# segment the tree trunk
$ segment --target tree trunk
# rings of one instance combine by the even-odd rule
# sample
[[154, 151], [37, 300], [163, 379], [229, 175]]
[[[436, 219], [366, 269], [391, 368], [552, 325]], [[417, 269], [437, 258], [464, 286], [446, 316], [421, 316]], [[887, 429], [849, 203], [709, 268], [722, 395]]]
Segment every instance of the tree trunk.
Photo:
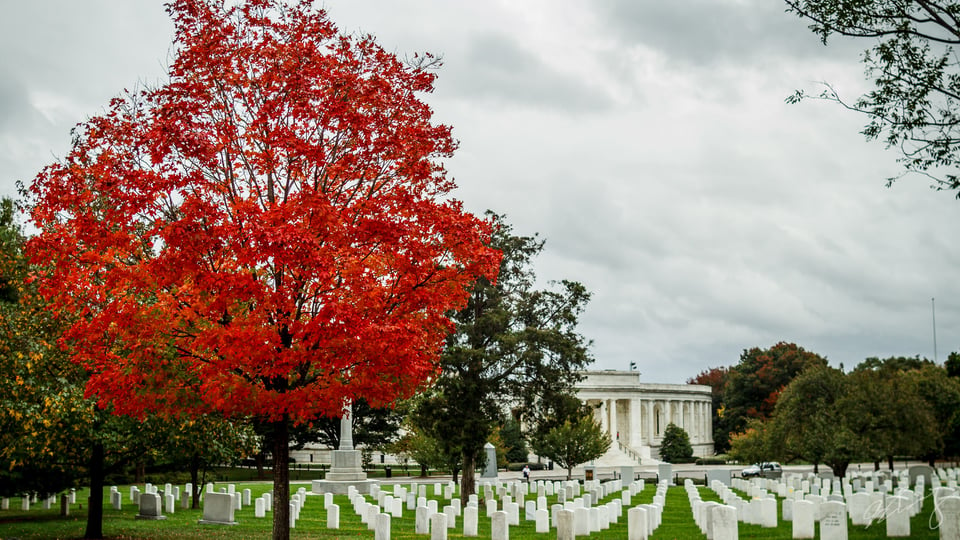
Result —
[[[894, 471], [894, 458], [892, 455], [888, 456], [887, 455], [888, 466], [890, 471]], [[878, 469], [879, 471], [879, 467], [878, 465]]]
[[87, 525], [84, 538], [89, 539], [103, 539], [102, 527], [103, 511], [104, 470], [105, 452], [103, 444], [98, 441], [93, 443], [90, 465], [90, 493], [88, 504]]
[[570, 468], [567, 468], [567, 476], [566, 480], [568, 481], [572, 480], [572, 467], [568, 467]]
[[876, 460], [875, 462], [874, 460], [874, 471], [879, 471], [880, 469], [880, 460]]
[[455, 484], [459, 483], [458, 482], [458, 478], [459, 468], [455, 466], [452, 469], [452, 482]]
[[191, 458], [190, 464], [191, 490], [191, 509], [199, 509], [199, 495], [200, 491], [199, 472], [199, 457], [197, 453], [195, 453]]
[[255, 459], [257, 471], [257, 479], [265, 479], [263, 464], [264, 460], [264, 454], [262, 450], [256, 453]]
[[814, 474], [818, 474], [818, 463], [815, 462], [814, 464], [814, 468], [813, 472]]
[[420, 464], [421, 471], [421, 475], [419, 476], [424, 477], [424, 478], [428, 476], [428, 472], [427, 467], [425, 464]]
[[470, 495], [474, 494], [476, 463], [476, 453], [465, 450], [462, 453], [462, 460], [463, 472], [460, 485], [461, 489], [460, 497], [462, 505], [466, 508]]
[[290, 534], [290, 510], [289, 506], [290, 500], [289, 475], [289, 421], [286, 414], [280, 421], [272, 423], [273, 449], [273, 489], [274, 493], [273, 500], [273, 540], [289, 540]]
[[849, 462], [838, 462], [840, 463], [831, 464], [830, 467], [836, 478], [841, 478], [845, 477], [846, 471], [849, 465]]

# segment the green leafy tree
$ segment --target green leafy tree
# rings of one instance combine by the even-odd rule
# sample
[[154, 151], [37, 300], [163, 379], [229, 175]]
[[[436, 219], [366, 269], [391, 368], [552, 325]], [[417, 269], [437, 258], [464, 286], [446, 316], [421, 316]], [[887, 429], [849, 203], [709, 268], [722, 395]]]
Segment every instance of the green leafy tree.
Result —
[[932, 419], [933, 427], [929, 431], [927, 451], [916, 456], [926, 459], [932, 465], [936, 459], [944, 457], [955, 457], [960, 455], [960, 381], [947, 375], [945, 368], [935, 365], [927, 365], [920, 369], [911, 371], [906, 374], [916, 386], [917, 394], [922, 402], [926, 404]]
[[451, 453], [460, 453], [462, 465], [461, 497], [465, 503], [474, 490], [474, 478], [485, 444], [504, 421], [504, 411], [512, 409], [523, 412], [517, 420], [524, 424], [536, 425], [545, 408], [540, 406], [544, 400], [563, 393], [573, 394], [579, 371], [589, 365], [588, 343], [575, 329], [590, 294], [579, 282], [563, 281], [547, 289], [535, 289], [536, 277], [532, 269], [532, 259], [542, 251], [544, 242], [535, 237], [516, 236], [501, 216], [489, 214], [496, 225], [490, 246], [503, 253], [499, 275], [496, 282], [482, 278], [475, 283], [466, 307], [451, 315], [457, 329], [448, 339], [441, 361], [442, 373], [437, 380], [434, 391], [418, 403], [414, 418], [420, 428], [443, 443]]
[[666, 427], [659, 451], [661, 460], [671, 463], [676, 463], [693, 457], [693, 449], [688, 435], [686, 431], [673, 423], [669, 423]]
[[194, 418], [186, 417], [170, 420], [168, 434], [154, 451], [154, 466], [161, 466], [189, 472], [193, 491], [190, 495], [192, 509], [199, 509], [201, 490], [206, 481], [206, 474], [218, 466], [234, 464], [246, 457], [255, 453], [258, 444], [257, 435], [249, 422], [229, 421], [217, 415], [205, 415]]
[[86, 397], [83, 390], [90, 373], [68, 360], [56, 343], [62, 337], [62, 326], [49, 313], [48, 304], [25, 278], [31, 270], [24, 253], [25, 238], [14, 219], [14, 202], [5, 199], [0, 205], [0, 334], [0, 413], [0, 496], [30, 493], [50, 494], [81, 485], [90, 486], [92, 496], [87, 511], [86, 538], [102, 538], [103, 488], [106, 475], [121, 471], [163, 444], [174, 432], [168, 423], [149, 415], [136, 419], [112, 414]]
[[802, 372], [811, 367], [828, 365], [824, 358], [792, 343], [780, 342], [767, 349], [753, 348], [742, 352], [739, 363], [727, 371], [723, 394], [722, 414], [718, 414], [718, 423], [715, 427], [715, 444], [718, 451], [727, 449], [727, 439], [730, 433], [744, 432], [749, 418], [765, 419], [770, 417], [776, 405], [780, 391]]
[[551, 431], [569, 422], [576, 422], [582, 417], [595, 414], [596, 408], [583, 402], [576, 396], [568, 393], [558, 392], [548, 394], [541, 400], [540, 409], [537, 420], [528, 433], [532, 451], [540, 457], [545, 456], [544, 439]]
[[847, 421], [853, 430], [861, 436], [861, 447], [867, 459], [873, 462], [878, 470], [880, 461], [886, 459], [892, 471], [894, 456], [923, 456], [930, 452], [938, 437], [931, 407], [922, 399], [915, 379], [909, 373], [935, 364], [918, 358], [892, 357], [884, 360], [869, 358], [860, 364], [847, 376], [850, 383], [849, 392], [843, 399], [849, 417]]
[[748, 419], [747, 427], [743, 432], [731, 434], [730, 439], [730, 448], [729, 453], [732, 458], [742, 463], [759, 463], [768, 460], [771, 453], [767, 432], [768, 422], [758, 419]]
[[[825, 45], [832, 36], [860, 38], [869, 44], [862, 57], [867, 77], [873, 79], [875, 88], [851, 102], [828, 84], [817, 97], [839, 103], [845, 107], [866, 114], [869, 119], [862, 133], [869, 139], [882, 139], [888, 147], [899, 149], [904, 172], [888, 180], [888, 185], [905, 174], [915, 172], [931, 177], [939, 189], [960, 189], [960, 178], [954, 171], [958, 163], [957, 150], [960, 142], [960, 60], [953, 49], [960, 43], [960, 19], [955, 2], [933, 2], [926, 0], [861, 0], [852, 2], [841, 0], [785, 0], [788, 10], [804, 18]], [[787, 101], [797, 102], [808, 95], [799, 91]]]
[[958, 378], [956, 377], [960, 377], [960, 353], [956, 352], [950, 352], [944, 366], [947, 372], [948, 376]]
[[401, 464], [412, 460], [418, 463], [421, 469], [421, 476], [426, 477], [429, 469], [443, 463], [440, 457], [441, 453], [438, 442], [412, 425], [406, 425], [404, 434], [388, 446], [389, 452], [397, 457]]
[[499, 431], [506, 449], [505, 457], [509, 463], [515, 463], [526, 462], [528, 458], [527, 446], [520, 428], [520, 424], [512, 418], [508, 418]]
[[612, 441], [609, 434], [604, 431], [599, 423], [593, 415], [586, 415], [574, 421], [566, 421], [561, 425], [550, 430], [543, 438], [541, 450], [544, 456], [552, 460], [561, 467], [567, 469], [567, 480], [572, 479], [572, 468], [602, 456], [610, 448]]
[[844, 476], [848, 465], [855, 459], [863, 457], [862, 439], [849, 423], [852, 415], [848, 405], [852, 402], [843, 399], [852, 388], [842, 371], [826, 366], [819, 366], [805, 371], [798, 376], [780, 393], [772, 422], [769, 427], [770, 447], [786, 461], [800, 458], [813, 463], [815, 473], [821, 463], [827, 464], [838, 478]]

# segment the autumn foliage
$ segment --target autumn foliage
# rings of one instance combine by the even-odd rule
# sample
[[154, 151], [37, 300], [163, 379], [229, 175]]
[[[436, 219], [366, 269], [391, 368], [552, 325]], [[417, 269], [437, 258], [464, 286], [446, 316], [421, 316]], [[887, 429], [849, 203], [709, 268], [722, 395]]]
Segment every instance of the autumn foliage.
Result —
[[494, 278], [500, 256], [487, 247], [489, 224], [465, 212], [449, 195], [454, 186], [439, 162], [455, 148], [448, 126], [431, 124], [431, 109], [418, 97], [432, 89], [431, 57], [417, 57], [405, 64], [367, 37], [345, 37], [305, 0], [291, 7], [279, 1], [176, 0], [167, 7], [176, 27], [175, 52], [166, 84], [114, 99], [104, 113], [76, 127], [72, 152], [40, 172], [31, 188], [32, 220], [41, 233], [28, 243], [40, 288], [58, 312], [78, 314], [62, 341], [74, 360], [90, 372], [86, 392], [125, 414], [137, 415], [147, 410], [255, 416], [270, 422], [304, 423], [320, 416], [339, 416], [346, 401], [362, 396], [375, 407], [407, 395], [437, 372], [437, 357], [451, 324], [444, 314], [465, 304], [468, 286], [479, 276]]

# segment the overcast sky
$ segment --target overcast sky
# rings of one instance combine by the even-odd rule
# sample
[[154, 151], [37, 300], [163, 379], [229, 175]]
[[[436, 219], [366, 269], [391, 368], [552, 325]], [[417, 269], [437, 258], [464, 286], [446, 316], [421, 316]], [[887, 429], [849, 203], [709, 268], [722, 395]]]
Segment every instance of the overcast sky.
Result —
[[[681, 383], [706, 368], [736, 364], [743, 349], [791, 341], [849, 368], [869, 356], [934, 356], [932, 297], [935, 301], [938, 360], [960, 347], [960, 241], [960, 203], [949, 193], [932, 191], [924, 178], [910, 177], [886, 189], [884, 179], [898, 173], [897, 154], [859, 135], [866, 118], [826, 102], [783, 103], [795, 89], [818, 90], [818, 81], [828, 81], [852, 99], [868, 88], [858, 56], [867, 42], [838, 41], [824, 48], [803, 22], [771, 0], [530, 0], [473, 2], [444, 0], [327, 0], [324, 6], [343, 32], [375, 34], [386, 49], [401, 55], [427, 51], [444, 57], [434, 94], [426, 96], [440, 122], [452, 125], [461, 149], [446, 165], [460, 187], [457, 194], [475, 213], [490, 209], [505, 214], [520, 235], [538, 233], [548, 241], [536, 269], [541, 280], [576, 279], [594, 294], [580, 328], [593, 345], [596, 369], [625, 369], [635, 360], [645, 382]], [[173, 30], [160, 2], [120, 0], [9, 2], [0, 24], [0, 196], [14, 196], [16, 180], [28, 183], [41, 167], [67, 153], [70, 127], [96, 113], [119, 91], [163, 78]]]

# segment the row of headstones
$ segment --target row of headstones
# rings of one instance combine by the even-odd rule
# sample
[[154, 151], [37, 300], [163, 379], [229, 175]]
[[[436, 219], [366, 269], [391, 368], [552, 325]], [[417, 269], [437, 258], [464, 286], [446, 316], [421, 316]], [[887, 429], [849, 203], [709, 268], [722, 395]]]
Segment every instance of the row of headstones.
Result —
[[[255, 508], [255, 517], [262, 518], [266, 516], [266, 512], [272, 510], [272, 492], [267, 492], [253, 501], [251, 489], [237, 490], [233, 483], [215, 492], [213, 483], [208, 483], [202, 496], [203, 506], [203, 517], [199, 522], [207, 524], [236, 524], [234, 518], [235, 512], [253, 504]], [[164, 513], [171, 514], [175, 513], [177, 499], [181, 502], [181, 509], [189, 508], [193, 485], [187, 482], [182, 497], [179, 486], [165, 485], [163, 490], [148, 483], [142, 492], [138, 486], [130, 486], [130, 498], [138, 507], [137, 519], [166, 520]], [[291, 514], [295, 521], [306, 499], [305, 489], [301, 488], [297, 493], [291, 496]], [[110, 497], [113, 507], [118, 510], [122, 508], [122, 497], [116, 486], [111, 486]]]
[[[32, 504], [40, 503], [44, 510], [50, 510], [59, 498], [56, 494], [40, 499], [38, 494], [28, 494], [21, 497], [21, 511], [29, 511]], [[63, 517], [69, 515], [69, 504], [76, 504], [76, 490], [71, 488], [68, 493], [59, 494], [60, 506], [60, 512]], [[10, 510], [10, 498], [2, 497], [0, 500], [0, 510]]]
[[[219, 493], [208, 492], [204, 498], [203, 511], [203, 518], [198, 522], [202, 524], [227, 525], [236, 525], [235, 512], [242, 509], [244, 503], [249, 504], [250, 499], [249, 490], [243, 490], [243, 503], [238, 503], [240, 493], [232, 494], [224, 490]], [[290, 528], [295, 528], [301, 512], [305, 506], [308, 499], [306, 488], [301, 488], [290, 496], [289, 507]], [[273, 501], [273, 491], [267, 491], [253, 501], [255, 518], [265, 518], [267, 512], [272, 511]], [[333, 515], [328, 514], [328, 523], [334, 523], [333, 528], [339, 528], [339, 514], [337, 509]], [[327, 503], [332, 505], [332, 494], [328, 494]]]
[[[892, 479], [887, 479], [875, 484], [871, 479], [861, 483], [861, 479], [832, 479], [813, 477], [805, 478], [800, 475], [789, 475], [782, 480], [759, 478], [755, 478], [748, 480], [735, 478], [730, 481], [730, 485], [752, 496], [755, 490], [762, 490], [774, 492], [781, 498], [792, 496], [792, 493], [799, 492], [826, 497], [832, 494], [845, 495], [850, 495], [861, 492], [867, 493], [880, 492], [893, 493], [896, 488], [909, 488], [908, 480], [898, 480], [896, 487]], [[918, 477], [915, 485], [920, 489], [925, 487], [925, 482], [922, 477]]]
[[[845, 487], [834, 492], [824, 491], [828, 495], [819, 495], [815, 489], [805, 493], [802, 485], [800, 490], [794, 491], [792, 487], [786, 488], [781, 484], [774, 484], [777, 494], [783, 498], [783, 518], [788, 521], [792, 520], [794, 501], [810, 501], [815, 507], [814, 518], [820, 520], [820, 505], [826, 502], [841, 502], [848, 506], [851, 524], [867, 526], [877, 519], [888, 519], [888, 508], [895, 508], [895, 520], [904, 519], [899, 515], [905, 512], [907, 519], [919, 513], [922, 508], [925, 481], [920, 476], [915, 484], [916, 491], [901, 487], [897, 488], [892, 495], [898, 498], [893, 507], [888, 504], [893, 497], [882, 491], [853, 491]], [[747, 482], [739, 480], [732, 483], [751, 497], [765, 499], [773, 496], [760, 486], [763, 482]], [[957, 493], [949, 488], [938, 487], [933, 490], [937, 499]], [[750, 519], [745, 517], [743, 521], [750, 523]]]
[[[885, 520], [887, 537], [904, 537], [910, 535], [910, 518], [918, 513], [922, 505], [922, 496], [917, 496], [910, 489], [898, 488], [896, 496], [888, 496], [883, 492], [860, 492], [851, 494], [846, 500], [841, 495], [833, 494], [824, 497], [800, 491], [792, 492], [782, 502], [782, 514], [784, 521], [792, 521], [793, 538], [813, 538], [816, 523], [820, 523], [821, 539], [847, 539], [848, 521], [854, 525], [870, 525], [875, 518]], [[710, 486], [724, 502], [736, 508], [739, 521], [764, 527], [777, 527], [776, 500], [772, 493], [767, 493], [764, 489], [754, 490], [750, 501], [745, 501], [723, 484], [715, 481]], [[952, 491], [939, 492], [944, 497], [952, 495]]]
[[[622, 517], [624, 501], [629, 501], [633, 494], [630, 489], [622, 490], [621, 498], [597, 507], [586, 506], [584, 497], [552, 506], [550, 513], [545, 507], [545, 497], [538, 497], [538, 501], [527, 501], [524, 519], [534, 521], [537, 533], [547, 533], [551, 526], [558, 530], [558, 538], [586, 536], [607, 528]], [[347, 491], [355, 512], [370, 530], [374, 530], [376, 539], [389, 539], [391, 519], [402, 516], [402, 499], [378, 490], [376, 496], [377, 504], [370, 503], [351, 486]], [[454, 500], [440, 512], [437, 500], [416, 497], [415, 534], [430, 534], [433, 539], [446, 539], [448, 530], [456, 528], [456, 519], [461, 516], [459, 500]], [[644, 529], [643, 539], [659, 525], [667, 487], [665, 483], [659, 487], [652, 505], [642, 505], [630, 510], [628, 528]], [[491, 520], [492, 539], [509, 538], [509, 527], [520, 525], [519, 503], [504, 500], [504, 510], [497, 510], [497, 500], [486, 500], [487, 515]], [[463, 536], [477, 536], [479, 520], [479, 500], [471, 496], [463, 511]], [[338, 527], [330, 520], [331, 515], [339, 516], [339, 507], [332, 503], [332, 494], [325, 494], [325, 503], [328, 513], [328, 528]], [[406, 493], [406, 501], [410, 500], [412, 493]], [[634, 483], [633, 489], [642, 488]]]
[[[739, 536], [738, 514], [737, 507], [729, 504], [721, 504], [714, 501], [702, 501], [698, 488], [688, 479], [683, 482], [690, 503], [695, 523], [704, 535], [711, 540], [737, 540]], [[719, 487], [727, 488], [722, 482], [714, 481]], [[774, 512], [777, 510], [774, 501]]]

